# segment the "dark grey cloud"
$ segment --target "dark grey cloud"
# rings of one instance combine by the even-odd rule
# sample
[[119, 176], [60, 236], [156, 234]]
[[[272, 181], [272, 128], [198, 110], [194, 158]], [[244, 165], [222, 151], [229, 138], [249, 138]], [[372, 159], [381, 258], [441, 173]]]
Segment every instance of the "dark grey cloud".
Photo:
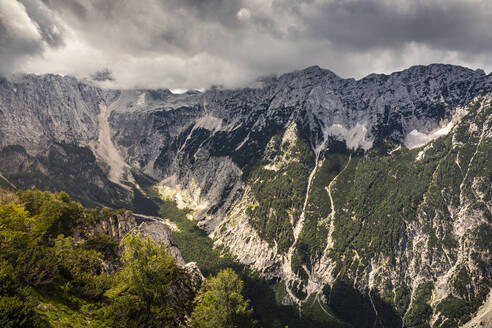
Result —
[[19, 0], [24, 6], [27, 14], [33, 23], [34, 22], [36, 24], [39, 31], [43, 40], [46, 41], [49, 46], [54, 47], [63, 46], [63, 28], [60, 23], [53, 19], [53, 15], [51, 11], [38, 0]]
[[76, 0], [59, 1], [47, 0], [43, 0], [41, 1], [45, 4], [44, 5], [53, 10], [53, 9], [62, 10], [67, 10], [71, 12], [74, 16], [82, 18], [86, 18], [88, 14], [88, 12], [84, 5], [82, 1], [80, 2]]
[[0, 73], [3, 74], [13, 73], [18, 65], [27, 57], [38, 54], [42, 51], [43, 46], [42, 42], [42, 38], [35, 25], [33, 25], [24, 10], [23, 5], [14, 1], [2, 1], [0, 4]]
[[92, 74], [91, 75], [92, 80], [97, 81], [114, 81], [114, 79], [112, 73], [109, 69], [103, 69], [105, 70], [98, 71]]
[[62, 15], [64, 20], [92, 43], [108, 48], [118, 48], [133, 54], [141, 54], [147, 52], [181, 53], [183, 55], [192, 55], [201, 51], [204, 45], [214, 43], [220, 43], [224, 37], [240, 26], [235, 15], [240, 9], [240, 1], [234, 0], [170, 0], [166, 1], [156, 0], [107, 1], [93, 0], [44, 0], [45, 4], [54, 12]]
[[305, 10], [299, 13], [309, 24], [309, 31], [316, 39], [327, 39], [334, 43], [346, 46], [355, 50], [363, 50], [382, 47], [389, 48], [396, 47], [412, 42], [424, 44], [440, 49], [453, 50], [466, 52], [487, 51], [492, 50], [492, 1], [469, 1], [443, 0], [423, 1], [419, 0], [411, 1], [382, 1], [372, 0], [356, 1], [329, 1]]
[[[103, 79], [104, 86], [194, 88], [208, 87], [214, 84], [235, 87], [251, 82], [258, 76], [285, 72], [316, 64], [330, 69], [343, 76], [361, 77], [372, 72], [389, 72], [417, 64], [443, 62], [483, 68], [488, 72], [492, 67], [492, 1], [480, 0], [199, 0], [2, 0], [0, 4], [0, 52], [1, 57], [0, 72], [7, 73], [15, 70], [40, 73], [55, 72], [89, 78], [102, 67], [107, 67], [113, 80]], [[23, 19], [13, 22], [11, 12]]]

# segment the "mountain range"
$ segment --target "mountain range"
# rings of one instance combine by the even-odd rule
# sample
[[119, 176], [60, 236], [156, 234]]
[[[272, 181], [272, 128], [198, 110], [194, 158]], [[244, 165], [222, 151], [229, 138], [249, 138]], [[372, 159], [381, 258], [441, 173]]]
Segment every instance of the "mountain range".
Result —
[[317, 302], [323, 311], [355, 327], [458, 327], [470, 320], [491, 320], [490, 296], [492, 264], [492, 74], [453, 65], [414, 66], [389, 75], [372, 74], [359, 80], [341, 78], [332, 72], [315, 66], [282, 75], [262, 79], [249, 88], [229, 90], [219, 88], [175, 94], [168, 90], [104, 90], [92, 82], [59, 75], [22, 75], [0, 79], [0, 186], [6, 188], [63, 191], [87, 206], [125, 207], [143, 215], [159, 215], [158, 206], [149, 193], [151, 187], [162, 199], [173, 201], [215, 244], [266, 279], [279, 281], [279, 302], [301, 307], [308, 302]]

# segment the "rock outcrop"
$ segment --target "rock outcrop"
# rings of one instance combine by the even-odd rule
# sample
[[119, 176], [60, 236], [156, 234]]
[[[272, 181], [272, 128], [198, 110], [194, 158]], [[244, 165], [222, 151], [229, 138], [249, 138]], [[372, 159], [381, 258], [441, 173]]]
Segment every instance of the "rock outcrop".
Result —
[[107, 235], [119, 242], [126, 236], [137, 228], [136, 220], [131, 211], [127, 211], [116, 215], [112, 215], [96, 223], [92, 230], [96, 234], [98, 233]]
[[194, 285], [200, 285], [204, 278], [199, 269], [194, 262], [185, 263], [180, 251], [173, 243], [172, 238], [172, 232], [168, 225], [158, 219], [148, 219], [138, 224], [133, 212], [127, 210], [121, 213], [107, 216], [92, 225], [76, 229], [75, 234], [76, 239], [79, 243], [82, 237], [89, 238], [99, 234], [103, 234], [109, 236], [119, 243], [129, 234], [134, 234], [144, 238], [148, 238], [153, 241], [161, 244], [167, 247], [170, 255], [174, 257], [178, 266], [182, 267], [187, 274], [194, 283]]
[[152, 220], [143, 222], [136, 227], [132, 232], [134, 234], [139, 235], [152, 240], [158, 243], [165, 245], [169, 250], [170, 255], [176, 258], [177, 264], [183, 267], [186, 265], [180, 251], [177, 247], [173, 245], [172, 240], [172, 233], [169, 227], [165, 224], [156, 220]]

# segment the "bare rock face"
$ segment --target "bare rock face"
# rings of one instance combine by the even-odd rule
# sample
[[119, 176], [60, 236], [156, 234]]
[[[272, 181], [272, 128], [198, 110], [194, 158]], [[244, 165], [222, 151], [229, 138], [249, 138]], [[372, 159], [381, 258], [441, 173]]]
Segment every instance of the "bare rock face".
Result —
[[172, 242], [171, 231], [168, 226], [163, 223], [157, 221], [151, 220], [153, 221], [146, 221], [141, 223], [133, 232], [135, 234], [139, 234], [148, 238], [156, 242], [160, 242], [166, 246], [171, 246]]
[[99, 233], [107, 234], [114, 239], [120, 241], [129, 233], [136, 228], [137, 224], [134, 216], [131, 211], [125, 211], [123, 214], [119, 215], [112, 216], [107, 219], [100, 222], [96, 224], [95, 231]]
[[179, 307], [188, 311], [181, 319], [182, 323], [188, 322], [189, 317], [192, 311], [192, 303], [194, 300], [205, 279], [201, 272], [194, 262], [190, 262], [181, 268], [183, 269], [181, 278], [172, 286], [172, 293]]
[[181, 273], [178, 279], [171, 287], [171, 293], [178, 309], [185, 310], [178, 314], [181, 324], [185, 327], [192, 310], [192, 303], [195, 298], [197, 293], [205, 279], [200, 270], [194, 262], [185, 263], [180, 251], [172, 242], [172, 234], [170, 228], [165, 224], [156, 220], [152, 220], [143, 222], [130, 232], [144, 238], [148, 238], [167, 247], [169, 251], [169, 255], [173, 256], [176, 260], [177, 265], [182, 269]]
[[185, 262], [182, 256], [180, 251], [177, 247], [172, 244], [172, 233], [169, 227], [165, 224], [156, 220], [149, 221], [143, 222], [134, 229], [132, 233], [152, 240], [157, 243], [160, 243], [166, 246], [169, 250], [169, 255], [173, 256], [176, 260], [179, 266], [185, 266]]
[[211, 206], [196, 216], [205, 230], [211, 233], [245, 188], [244, 180], [250, 170], [262, 157], [266, 147], [271, 138], [293, 124], [297, 125], [300, 137], [307, 141], [313, 151], [317, 153], [328, 150], [330, 137], [344, 142], [348, 149], [366, 152], [372, 149], [388, 150], [390, 144], [414, 147], [416, 143], [414, 135], [426, 135], [438, 129], [443, 122], [450, 119], [455, 107], [468, 103], [478, 94], [492, 89], [492, 76], [462, 67], [447, 65], [414, 66], [391, 75], [373, 74], [360, 80], [342, 79], [330, 71], [315, 66], [266, 80], [256, 89], [210, 90], [202, 94], [196, 93], [179, 95], [146, 90], [121, 92], [119, 104], [109, 117], [114, 142], [128, 163], [159, 180], [163, 180], [193, 195], [198, 193], [201, 201]]
[[205, 278], [198, 267], [195, 262], [188, 262], [184, 267], [184, 269], [186, 273], [190, 278], [191, 284], [192, 282], [192, 287], [196, 290], [198, 290], [205, 279]]
[[137, 226], [136, 220], [132, 212], [128, 210], [120, 214], [110, 215], [98, 221], [92, 225], [81, 226], [74, 229], [74, 235], [76, 242], [80, 243], [86, 238], [91, 238], [98, 234], [103, 234], [109, 236], [119, 243], [126, 236], [134, 230]]
[[157, 220], [151, 220], [145, 221], [137, 225], [136, 219], [131, 211], [125, 211], [124, 213], [112, 216], [96, 224], [94, 228], [94, 232], [108, 235], [114, 239], [120, 241], [129, 234], [134, 234], [142, 237], [143, 238], [148, 238], [153, 241], [165, 245], [169, 250], [169, 254], [175, 258], [179, 266], [184, 267], [186, 264], [179, 249], [172, 244], [172, 233], [169, 227], [165, 224]]
[[55, 142], [60, 142], [81, 145], [86, 145], [97, 138], [97, 122], [96, 117], [99, 112], [98, 104], [102, 99], [100, 90], [79, 81], [72, 77], [64, 77], [49, 74], [44, 76], [28, 75], [13, 78], [10, 80], [0, 79], [0, 129], [1, 133], [0, 148], [9, 145], [18, 145], [23, 147], [31, 154], [37, 154], [47, 149], [49, 145]]

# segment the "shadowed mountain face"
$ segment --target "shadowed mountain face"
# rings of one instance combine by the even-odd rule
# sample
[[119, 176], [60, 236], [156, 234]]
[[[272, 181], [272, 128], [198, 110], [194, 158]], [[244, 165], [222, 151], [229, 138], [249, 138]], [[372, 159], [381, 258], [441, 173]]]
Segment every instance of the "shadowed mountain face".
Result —
[[[102, 90], [68, 77], [29, 75], [0, 82], [0, 185], [68, 191], [74, 198], [89, 204], [123, 205], [152, 214], [138, 185], [158, 183], [161, 194], [192, 210], [192, 215], [217, 244], [226, 246], [238, 259], [270, 278], [281, 278], [286, 284], [286, 302], [303, 304], [315, 294], [342, 319], [356, 326], [361, 325], [344, 304], [343, 295], [350, 295], [365, 319], [382, 326], [418, 326], [431, 321], [434, 326], [461, 324], [479, 307], [489, 291], [491, 270], [492, 153], [491, 116], [492, 75], [451, 65], [414, 66], [390, 75], [370, 75], [360, 80], [342, 79], [329, 71], [314, 67], [261, 81], [257, 88], [193, 92], [177, 95], [167, 90]], [[457, 306], [467, 309], [455, 316], [450, 309]]]

